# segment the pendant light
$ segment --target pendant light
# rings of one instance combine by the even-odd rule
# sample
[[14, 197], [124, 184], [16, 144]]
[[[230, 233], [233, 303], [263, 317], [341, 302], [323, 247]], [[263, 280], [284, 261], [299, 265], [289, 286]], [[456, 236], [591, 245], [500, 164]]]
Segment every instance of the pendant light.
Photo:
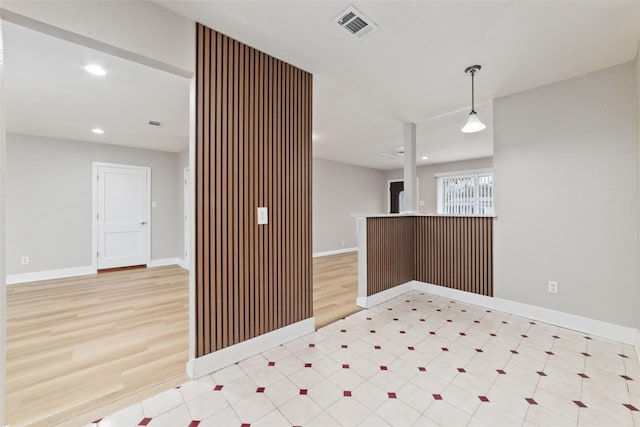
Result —
[[473, 65], [466, 68], [465, 71], [466, 74], [471, 74], [472, 88], [472, 108], [467, 120], [466, 124], [462, 127], [461, 131], [464, 133], [472, 133], [484, 130], [486, 127], [486, 125], [482, 123], [478, 117], [476, 112], [474, 108], [474, 77], [475, 73], [481, 69], [481, 65]]

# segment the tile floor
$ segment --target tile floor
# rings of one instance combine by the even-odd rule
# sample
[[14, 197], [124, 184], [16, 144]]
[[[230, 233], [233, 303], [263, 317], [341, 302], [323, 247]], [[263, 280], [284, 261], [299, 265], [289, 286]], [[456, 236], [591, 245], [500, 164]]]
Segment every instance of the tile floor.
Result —
[[303, 337], [161, 394], [94, 422], [91, 426], [168, 426], [172, 427], [239, 426], [429, 426], [433, 425], [470, 426], [577, 426], [640, 426], [640, 366], [632, 346], [444, 298], [414, 291], [368, 310], [364, 310]]

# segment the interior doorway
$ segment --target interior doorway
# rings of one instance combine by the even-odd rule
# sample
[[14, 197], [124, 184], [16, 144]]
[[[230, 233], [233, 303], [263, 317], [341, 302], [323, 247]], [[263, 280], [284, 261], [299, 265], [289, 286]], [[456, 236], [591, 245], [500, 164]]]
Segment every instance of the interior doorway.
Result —
[[404, 204], [404, 180], [393, 180], [388, 182], [388, 189], [389, 193], [388, 200], [388, 212], [392, 214], [396, 214], [404, 212], [405, 209]]

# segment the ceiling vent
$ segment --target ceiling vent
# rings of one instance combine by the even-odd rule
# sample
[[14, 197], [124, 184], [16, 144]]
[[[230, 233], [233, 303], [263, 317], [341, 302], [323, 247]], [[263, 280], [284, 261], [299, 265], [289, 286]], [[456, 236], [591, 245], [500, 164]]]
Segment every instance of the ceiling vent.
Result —
[[391, 151], [378, 153], [377, 154], [381, 156], [393, 159], [403, 159], [404, 155], [404, 146], [400, 146], [393, 148]]
[[335, 22], [351, 34], [358, 38], [362, 38], [368, 35], [378, 28], [376, 24], [370, 19], [366, 17], [358, 10], [355, 7], [351, 6], [335, 18]]
[[162, 126], [162, 122], [153, 120], [148, 121], [148, 123], [149, 125], [158, 127]]

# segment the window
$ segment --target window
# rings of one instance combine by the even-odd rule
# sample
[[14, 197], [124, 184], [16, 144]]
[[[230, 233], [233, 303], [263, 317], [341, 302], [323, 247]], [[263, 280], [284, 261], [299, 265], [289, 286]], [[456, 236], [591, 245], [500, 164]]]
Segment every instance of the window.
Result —
[[441, 175], [436, 175], [438, 187], [438, 204], [437, 213], [448, 215], [493, 215], [493, 173], [485, 170], [486, 171], [479, 171], [459, 172], [451, 174]]

